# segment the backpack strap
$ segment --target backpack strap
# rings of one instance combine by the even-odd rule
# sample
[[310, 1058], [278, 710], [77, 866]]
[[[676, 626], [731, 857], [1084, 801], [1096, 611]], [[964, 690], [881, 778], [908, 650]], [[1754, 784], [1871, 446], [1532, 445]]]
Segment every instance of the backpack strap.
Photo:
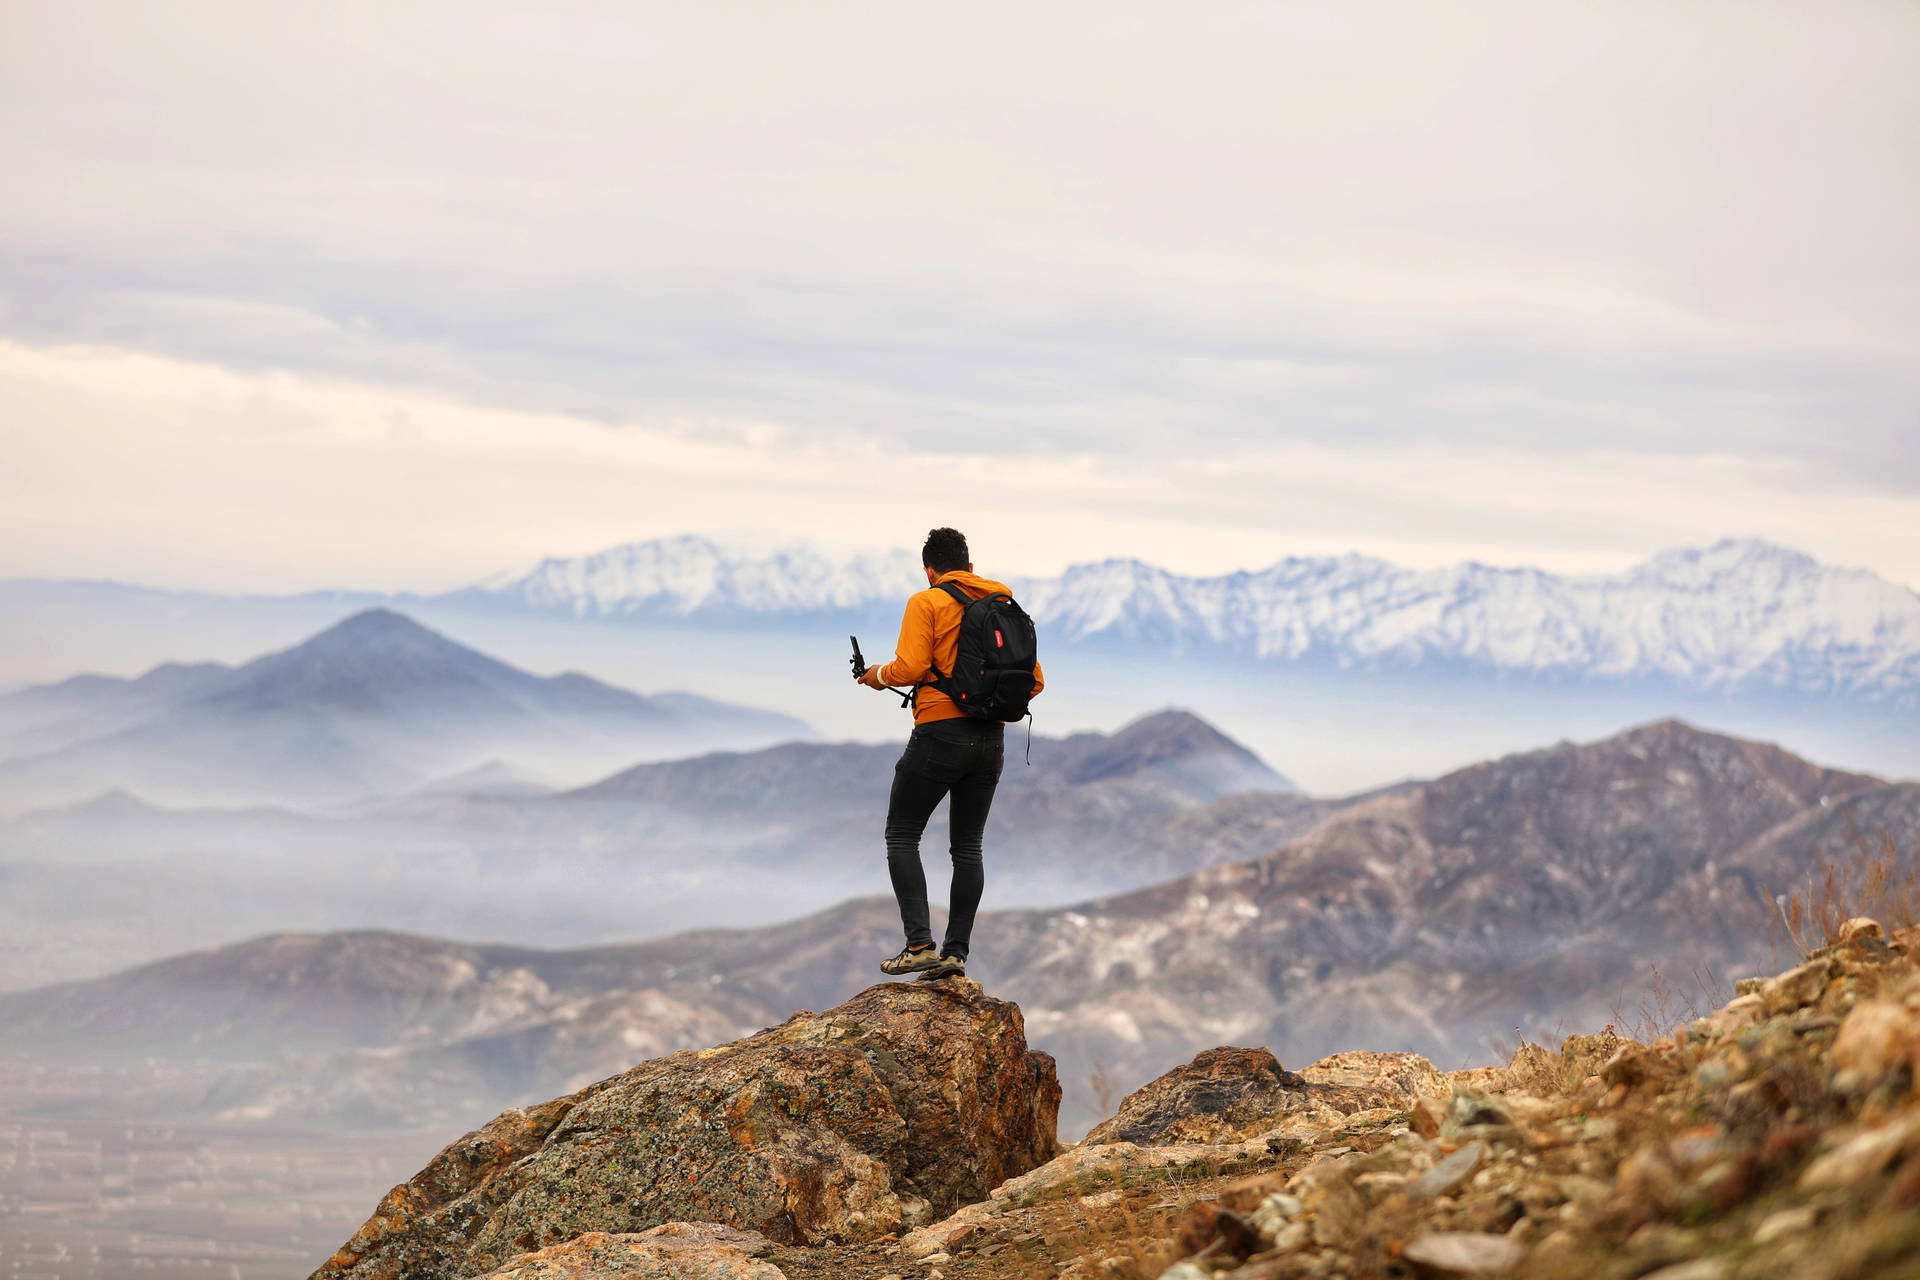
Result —
[[936, 584], [936, 588], [945, 591], [961, 604], [963, 610], [976, 600], [970, 596], [954, 582], [947, 581]]
[[[960, 604], [964, 612], [975, 600], [955, 583], [948, 581], [936, 584], [935, 589], [944, 591]], [[930, 661], [929, 667], [935, 679], [926, 683], [938, 686], [940, 682], [950, 680], [951, 676], [941, 674], [937, 666]]]

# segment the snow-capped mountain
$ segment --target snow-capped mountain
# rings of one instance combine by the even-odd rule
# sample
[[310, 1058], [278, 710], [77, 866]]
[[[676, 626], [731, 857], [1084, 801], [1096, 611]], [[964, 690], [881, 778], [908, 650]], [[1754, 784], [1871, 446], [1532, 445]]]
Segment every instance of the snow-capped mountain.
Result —
[[[1362, 556], [1289, 558], [1264, 569], [1210, 577], [1187, 577], [1129, 558], [1076, 566], [1056, 577], [1014, 580], [1011, 584], [1050, 637], [1069, 642], [1113, 642], [1363, 670], [1412, 669], [1436, 664], [1560, 679], [1661, 680], [1698, 690], [1765, 689], [1920, 704], [1920, 594], [1866, 571], [1825, 566], [1805, 554], [1754, 540], [1726, 540], [1708, 548], [1667, 551], [1619, 575], [1569, 576], [1476, 564], [1417, 570]], [[693, 536], [633, 544], [588, 557], [544, 561], [529, 572], [500, 576], [456, 595], [463, 600], [583, 617], [665, 622], [870, 613], [892, 609], [921, 583], [916, 557], [906, 551], [838, 558], [798, 546], [770, 554], [748, 554]]]
[[582, 617], [685, 617], [697, 614], [801, 614], [858, 609], [924, 585], [917, 557], [903, 550], [837, 559], [801, 545], [758, 555], [692, 535], [623, 545], [585, 557], [544, 560], [528, 571], [497, 575], [456, 596], [489, 596], [511, 600], [537, 611], [559, 611]]

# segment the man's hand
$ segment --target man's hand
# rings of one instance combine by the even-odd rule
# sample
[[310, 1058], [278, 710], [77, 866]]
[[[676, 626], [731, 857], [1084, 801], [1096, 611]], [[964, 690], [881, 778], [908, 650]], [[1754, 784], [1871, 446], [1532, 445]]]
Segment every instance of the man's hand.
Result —
[[872, 665], [867, 667], [865, 671], [859, 678], [859, 683], [875, 690], [881, 690], [885, 688], [879, 677], [880, 665]]

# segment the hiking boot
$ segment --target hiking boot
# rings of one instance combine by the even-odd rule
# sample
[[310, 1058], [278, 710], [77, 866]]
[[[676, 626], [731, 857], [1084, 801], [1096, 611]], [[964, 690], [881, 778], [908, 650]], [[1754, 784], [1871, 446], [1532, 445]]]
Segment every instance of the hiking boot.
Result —
[[920, 981], [931, 981], [953, 976], [965, 976], [966, 957], [942, 954], [934, 965], [921, 972]]
[[943, 960], [936, 948], [929, 946], [921, 950], [904, 949], [897, 955], [881, 962], [880, 967], [884, 973], [895, 976], [926, 972], [941, 964]]

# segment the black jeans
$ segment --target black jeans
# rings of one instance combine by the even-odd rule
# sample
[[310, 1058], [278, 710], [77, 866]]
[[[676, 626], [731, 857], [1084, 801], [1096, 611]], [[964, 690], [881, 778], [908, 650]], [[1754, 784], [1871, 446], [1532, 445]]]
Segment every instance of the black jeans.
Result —
[[909, 947], [932, 943], [926, 883], [918, 847], [927, 821], [942, 798], [951, 794], [949, 813], [953, 870], [948, 923], [943, 953], [965, 958], [969, 952], [971, 931], [983, 887], [982, 836], [1004, 760], [1004, 726], [997, 722], [958, 718], [916, 726], [896, 766], [885, 830], [888, 867]]

